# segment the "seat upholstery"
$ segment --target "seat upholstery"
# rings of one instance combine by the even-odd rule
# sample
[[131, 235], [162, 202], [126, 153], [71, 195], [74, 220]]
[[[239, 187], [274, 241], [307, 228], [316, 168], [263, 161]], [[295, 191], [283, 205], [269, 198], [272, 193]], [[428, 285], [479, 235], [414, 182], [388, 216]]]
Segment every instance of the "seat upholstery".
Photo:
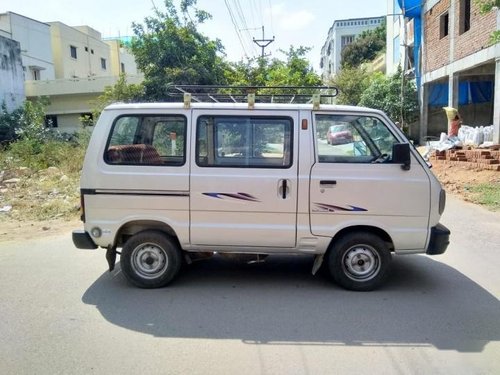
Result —
[[112, 164], [124, 164], [153, 165], [158, 165], [163, 164], [161, 157], [154, 146], [145, 144], [133, 144], [131, 145], [122, 145], [110, 146], [107, 151], [106, 160]]

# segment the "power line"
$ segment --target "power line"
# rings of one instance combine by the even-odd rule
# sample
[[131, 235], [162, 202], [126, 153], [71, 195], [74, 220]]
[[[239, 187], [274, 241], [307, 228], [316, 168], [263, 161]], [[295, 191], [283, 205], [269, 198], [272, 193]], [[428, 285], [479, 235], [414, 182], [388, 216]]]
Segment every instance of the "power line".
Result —
[[234, 16], [233, 12], [227, 0], [224, 0], [225, 4], [229, 14], [234, 27], [241, 46], [244, 52], [245, 57], [248, 58], [248, 54], [245, 47], [243, 42], [242, 39], [239, 28], [238, 29], [237, 23]]

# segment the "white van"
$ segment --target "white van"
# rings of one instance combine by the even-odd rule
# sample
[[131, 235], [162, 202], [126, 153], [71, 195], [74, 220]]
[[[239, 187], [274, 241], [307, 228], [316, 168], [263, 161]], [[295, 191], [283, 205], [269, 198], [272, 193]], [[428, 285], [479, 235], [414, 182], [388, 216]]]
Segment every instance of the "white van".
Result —
[[[373, 109], [345, 106], [302, 104], [187, 103], [116, 104], [107, 107], [101, 114], [88, 147], [81, 178], [81, 201], [84, 230], [73, 231], [73, 242], [78, 249], [105, 248], [110, 270], [114, 267], [118, 247], [122, 248], [120, 255], [121, 270], [128, 280], [141, 288], [165, 287], [178, 274], [182, 262], [189, 261], [201, 253], [270, 255], [275, 254], [315, 255], [313, 273], [323, 263], [335, 281], [344, 288], [355, 290], [371, 290], [379, 286], [387, 276], [392, 254], [426, 253], [432, 255], [444, 253], [448, 244], [450, 231], [438, 222], [445, 206], [445, 192], [427, 165], [403, 134], [384, 113]], [[341, 141], [335, 141], [335, 128], [342, 129]]]

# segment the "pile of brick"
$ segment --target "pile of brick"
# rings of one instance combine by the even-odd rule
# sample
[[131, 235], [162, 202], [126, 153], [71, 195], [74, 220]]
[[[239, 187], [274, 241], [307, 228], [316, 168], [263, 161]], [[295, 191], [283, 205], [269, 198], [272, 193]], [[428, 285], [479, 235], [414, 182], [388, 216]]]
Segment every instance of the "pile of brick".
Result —
[[450, 149], [452, 150], [440, 151], [436, 151], [435, 154], [431, 156], [431, 160], [441, 161], [445, 164], [457, 165], [471, 168], [472, 169], [484, 169], [500, 171], [500, 150], [496, 149], [495, 150], [481, 149]]

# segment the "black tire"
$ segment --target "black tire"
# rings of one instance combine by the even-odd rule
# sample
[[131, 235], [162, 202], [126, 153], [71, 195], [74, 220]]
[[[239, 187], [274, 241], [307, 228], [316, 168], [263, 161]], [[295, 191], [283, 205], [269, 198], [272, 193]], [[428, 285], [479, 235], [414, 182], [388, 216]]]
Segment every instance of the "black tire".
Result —
[[375, 234], [362, 232], [356, 232], [347, 234], [334, 243], [327, 256], [327, 268], [334, 281], [345, 289], [357, 291], [370, 291], [375, 289], [381, 285], [385, 280], [389, 272], [391, 260], [391, 254], [385, 242]]
[[157, 288], [165, 286], [172, 281], [179, 272], [182, 262], [181, 250], [175, 241], [170, 237], [159, 231], [144, 231], [138, 233], [127, 240], [122, 249], [120, 260], [121, 268], [127, 280], [133, 284], [141, 288]]

